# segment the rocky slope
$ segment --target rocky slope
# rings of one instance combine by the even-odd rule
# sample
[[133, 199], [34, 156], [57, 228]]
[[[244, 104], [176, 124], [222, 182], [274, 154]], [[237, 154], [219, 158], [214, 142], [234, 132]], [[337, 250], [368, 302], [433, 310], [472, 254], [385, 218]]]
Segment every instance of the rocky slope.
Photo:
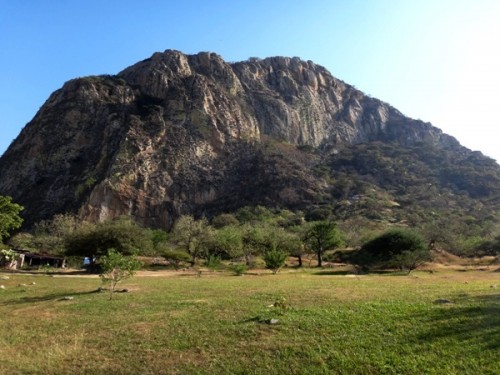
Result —
[[[72, 80], [52, 94], [36, 115], [0, 159], [0, 194], [9, 195], [26, 207], [25, 214], [28, 225], [61, 212], [73, 211], [90, 220], [101, 220], [126, 215], [145, 225], [167, 229], [179, 214], [209, 215], [251, 204], [262, 204], [300, 209], [328, 204], [334, 206], [351, 197], [337, 194], [343, 155], [352, 155], [353, 146], [381, 143], [395, 150], [422, 149], [443, 154], [442, 158], [453, 165], [459, 165], [473, 156], [478, 159], [470, 164], [481, 166], [485, 173], [472, 182], [451, 191], [489, 202], [491, 210], [496, 210], [500, 191], [500, 170], [496, 163], [461, 146], [455, 139], [428, 123], [407, 118], [388, 104], [367, 96], [360, 91], [334, 77], [324, 67], [297, 58], [275, 57], [229, 64], [216, 54], [203, 52], [192, 56], [169, 50], [138, 63], [113, 76], [95, 76]], [[386, 191], [395, 200], [401, 195], [393, 185], [383, 185], [374, 177], [371, 182], [375, 190]], [[379, 170], [366, 170], [362, 172], [346, 161], [353, 176], [379, 175]], [[409, 165], [398, 165], [394, 174], [404, 176]], [[444, 177], [437, 182], [441, 190], [449, 188], [449, 181]], [[472, 192], [484, 185], [484, 191], [476, 197]], [[467, 173], [458, 172], [458, 178], [469, 180]], [[379, 159], [376, 168], [387, 165]]]

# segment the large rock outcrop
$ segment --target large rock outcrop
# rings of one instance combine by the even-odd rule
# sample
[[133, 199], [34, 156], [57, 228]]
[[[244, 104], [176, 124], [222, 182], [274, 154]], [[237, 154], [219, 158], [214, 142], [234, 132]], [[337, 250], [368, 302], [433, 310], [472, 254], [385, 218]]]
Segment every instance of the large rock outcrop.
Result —
[[245, 204], [269, 204], [299, 207], [324, 200], [333, 182], [311, 172], [325, 158], [353, 145], [378, 142], [406, 147], [417, 147], [422, 144], [451, 152], [458, 160], [472, 154], [453, 138], [430, 124], [408, 118], [386, 103], [370, 97], [334, 77], [324, 67], [297, 58], [275, 57], [229, 64], [216, 54], [204, 52], [192, 56], [168, 49], [132, 66], [113, 76], [93, 76], [70, 81], [52, 95], [0, 159], [0, 194], [9, 195], [26, 207], [25, 216], [29, 224], [51, 216], [55, 213], [73, 211], [90, 220], [103, 220], [123, 215], [149, 226], [168, 228], [177, 216], [184, 213], [207, 214], [234, 209]]

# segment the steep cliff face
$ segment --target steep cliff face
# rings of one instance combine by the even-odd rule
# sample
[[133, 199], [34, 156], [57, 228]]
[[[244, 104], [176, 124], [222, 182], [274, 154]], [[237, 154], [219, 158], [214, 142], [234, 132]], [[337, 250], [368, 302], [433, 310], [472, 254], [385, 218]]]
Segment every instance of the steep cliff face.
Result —
[[310, 61], [306, 62], [297, 58], [275, 57], [262, 60], [234, 64], [234, 68], [246, 92], [252, 112], [264, 133], [294, 144], [304, 144], [328, 148], [337, 144], [353, 144], [383, 139], [396, 141], [407, 144], [423, 141], [441, 145], [457, 145], [457, 142], [429, 124], [408, 119], [396, 110], [383, 102], [366, 96], [360, 91], [335, 78], [325, 69]]
[[455, 140], [429, 124], [407, 118], [389, 105], [364, 94], [334, 77], [324, 67], [295, 58], [278, 57], [228, 64], [218, 55], [206, 52], [191, 56], [168, 50], [136, 64], [113, 76], [98, 76], [72, 80], [53, 93], [34, 118], [23, 130], [0, 160], [0, 194], [9, 195], [26, 207], [25, 217], [32, 223], [57, 213], [72, 210], [91, 220], [104, 220], [125, 214], [146, 225], [168, 228], [180, 213], [206, 214], [230, 210], [246, 204], [268, 204], [301, 207], [323, 201], [331, 188], [331, 178], [310, 172], [330, 155], [335, 155], [349, 146], [379, 141], [403, 147], [415, 147], [422, 144], [451, 152], [459, 159], [471, 154]]

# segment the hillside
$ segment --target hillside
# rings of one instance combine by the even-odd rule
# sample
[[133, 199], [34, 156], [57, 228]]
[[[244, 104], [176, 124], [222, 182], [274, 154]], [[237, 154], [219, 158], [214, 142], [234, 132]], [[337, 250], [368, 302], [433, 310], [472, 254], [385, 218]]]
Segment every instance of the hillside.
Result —
[[297, 58], [275, 57], [228, 64], [217, 54], [203, 52], [192, 56], [167, 49], [112, 76], [96, 76], [74, 79], [52, 94], [0, 159], [0, 194], [10, 196], [26, 208], [24, 214], [27, 226], [62, 212], [78, 212], [81, 217], [95, 221], [126, 215], [147, 226], [168, 229], [179, 215], [188, 213], [200, 216], [232, 211], [244, 206], [259, 204], [305, 211], [331, 210], [338, 220], [349, 222], [374, 222], [423, 226], [430, 222], [449, 227], [452, 220], [465, 231], [480, 232], [497, 225], [500, 208], [500, 166], [491, 159], [463, 147], [455, 139], [428, 123], [408, 118], [390, 105], [369, 96], [334, 77], [324, 67]]

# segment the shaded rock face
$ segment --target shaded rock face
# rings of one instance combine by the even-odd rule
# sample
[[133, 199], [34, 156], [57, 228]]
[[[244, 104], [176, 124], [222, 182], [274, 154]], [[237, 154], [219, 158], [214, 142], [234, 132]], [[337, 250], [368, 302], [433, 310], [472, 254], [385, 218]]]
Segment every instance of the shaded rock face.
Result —
[[[168, 229], [177, 216], [187, 213], [202, 215], [231, 210], [247, 204], [269, 204], [299, 207], [309, 204], [326, 191], [326, 182], [311, 175], [310, 170], [321, 158], [350, 145], [379, 141], [411, 146], [421, 143], [451, 150], [460, 155], [470, 153], [455, 140], [429, 124], [407, 118], [387, 104], [370, 97], [334, 77], [324, 67], [295, 58], [278, 57], [228, 64], [218, 55], [204, 52], [192, 56], [168, 49], [126, 69], [115, 76], [100, 76], [77, 79], [68, 82], [51, 96], [0, 159], [0, 194], [9, 195], [26, 207], [25, 216], [29, 224], [61, 212], [73, 211], [88, 219], [96, 221], [126, 215], [143, 224]], [[316, 153], [299, 151], [310, 146]]]

